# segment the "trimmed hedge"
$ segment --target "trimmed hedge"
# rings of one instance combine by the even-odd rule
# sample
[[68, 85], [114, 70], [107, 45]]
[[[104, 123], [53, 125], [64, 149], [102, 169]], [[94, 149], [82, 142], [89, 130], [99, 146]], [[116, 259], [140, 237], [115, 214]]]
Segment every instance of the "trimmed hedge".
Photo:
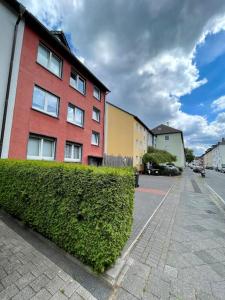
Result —
[[119, 168], [93, 167], [63, 163], [30, 161], [0, 160], [0, 206], [9, 213], [17, 217], [34, 229], [53, 241], [59, 246], [75, 256], [98, 272], [102, 272], [108, 267], [113, 264], [120, 253], [131, 232], [134, 192], [134, 175], [132, 169]]

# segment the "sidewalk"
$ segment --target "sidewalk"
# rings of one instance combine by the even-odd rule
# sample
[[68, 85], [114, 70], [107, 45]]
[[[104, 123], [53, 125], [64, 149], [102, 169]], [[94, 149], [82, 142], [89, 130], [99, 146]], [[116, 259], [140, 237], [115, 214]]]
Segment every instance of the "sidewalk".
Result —
[[177, 182], [168, 196], [163, 205], [153, 219], [137, 243], [131, 254], [134, 261], [118, 289], [115, 299], [126, 300], [144, 299], [148, 300], [155, 299], [225, 299], [225, 215], [212, 201], [208, 191], [190, 172], [185, 171], [182, 178], [177, 179]]
[[40, 300], [52, 299], [57, 300], [67, 300], [65, 299], [78, 300], [85, 299], [92, 300], [96, 299], [83, 287], [76, 281], [51, 261], [34, 248], [16, 233], [12, 230], [0, 219], [0, 299], [25, 300], [25, 299]]

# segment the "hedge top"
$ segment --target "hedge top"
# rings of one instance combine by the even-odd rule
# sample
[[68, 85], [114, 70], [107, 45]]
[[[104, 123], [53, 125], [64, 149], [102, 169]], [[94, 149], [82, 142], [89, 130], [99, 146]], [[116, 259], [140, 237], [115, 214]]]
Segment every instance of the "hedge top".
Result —
[[85, 165], [77, 163], [71, 163], [54, 161], [32, 160], [28, 160], [8, 159], [0, 159], [0, 164], [20, 164], [27, 167], [36, 166], [51, 168], [61, 168], [73, 170], [88, 171], [92, 172], [95, 174], [111, 174], [123, 176], [131, 175], [133, 172], [133, 168], [131, 167], [107, 167], [103, 166], [99, 167], [87, 165]]

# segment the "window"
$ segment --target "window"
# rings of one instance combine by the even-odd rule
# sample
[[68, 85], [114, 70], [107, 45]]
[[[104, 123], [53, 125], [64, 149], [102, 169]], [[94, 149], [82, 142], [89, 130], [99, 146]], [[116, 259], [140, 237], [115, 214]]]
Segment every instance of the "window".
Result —
[[94, 87], [93, 96], [99, 100], [100, 100], [101, 96], [100, 89], [96, 87]]
[[169, 136], [165, 136], [165, 140], [169, 141], [167, 140], [169, 140]]
[[84, 111], [81, 109], [72, 105], [73, 104], [69, 104], [68, 107], [67, 121], [68, 121], [78, 126], [83, 127], [84, 123]]
[[48, 92], [36, 86], [34, 88], [33, 97], [32, 108], [36, 109], [43, 112], [53, 116], [58, 116], [58, 110], [59, 102], [59, 98]]
[[70, 142], [66, 142], [65, 149], [65, 161], [81, 162], [82, 160], [82, 145]]
[[100, 122], [100, 111], [96, 108], [94, 106], [92, 114], [92, 119], [98, 122]]
[[59, 77], [61, 77], [62, 69], [62, 60], [58, 57], [52, 52], [47, 48], [41, 44], [40, 44], [38, 48], [37, 62], [39, 63], [46, 68]]
[[70, 83], [70, 85], [83, 94], [85, 94], [86, 88], [86, 83], [84, 79], [80, 77], [77, 73], [73, 72], [71, 72]]
[[94, 145], [99, 146], [100, 140], [100, 134], [96, 132], [92, 132], [91, 144]]
[[30, 135], [28, 143], [27, 156], [28, 159], [47, 160], [54, 160], [55, 158], [55, 140], [51, 138], [46, 138], [38, 136], [32, 135]]

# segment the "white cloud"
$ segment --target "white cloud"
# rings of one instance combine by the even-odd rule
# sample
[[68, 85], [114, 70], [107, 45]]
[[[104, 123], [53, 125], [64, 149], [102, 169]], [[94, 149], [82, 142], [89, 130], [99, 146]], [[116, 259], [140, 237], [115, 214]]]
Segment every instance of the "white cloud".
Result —
[[193, 60], [196, 54], [196, 47], [205, 41], [207, 35], [217, 33], [225, 28], [225, 0], [190, 1], [182, 0], [162, 0], [154, 1], [144, 0], [139, 2], [133, 1], [74, 0], [70, 2], [66, 0], [46, 0], [45, 3], [35, 0], [22, 0], [35, 15], [50, 26], [60, 24], [63, 30], [71, 33], [76, 48], [80, 56], [96, 75], [100, 77], [112, 92], [109, 96], [112, 102], [138, 115], [147, 124], [151, 127], [167, 121], [184, 131], [187, 144], [199, 151], [220, 137], [224, 129], [224, 125], [220, 122], [222, 114], [210, 124], [205, 116], [191, 115], [183, 112], [180, 97], [191, 92], [200, 86], [207, 83], [207, 78], [199, 78], [199, 72]]
[[212, 108], [214, 112], [218, 112], [224, 110], [225, 110], [225, 95], [222, 96], [212, 102], [211, 107]]

